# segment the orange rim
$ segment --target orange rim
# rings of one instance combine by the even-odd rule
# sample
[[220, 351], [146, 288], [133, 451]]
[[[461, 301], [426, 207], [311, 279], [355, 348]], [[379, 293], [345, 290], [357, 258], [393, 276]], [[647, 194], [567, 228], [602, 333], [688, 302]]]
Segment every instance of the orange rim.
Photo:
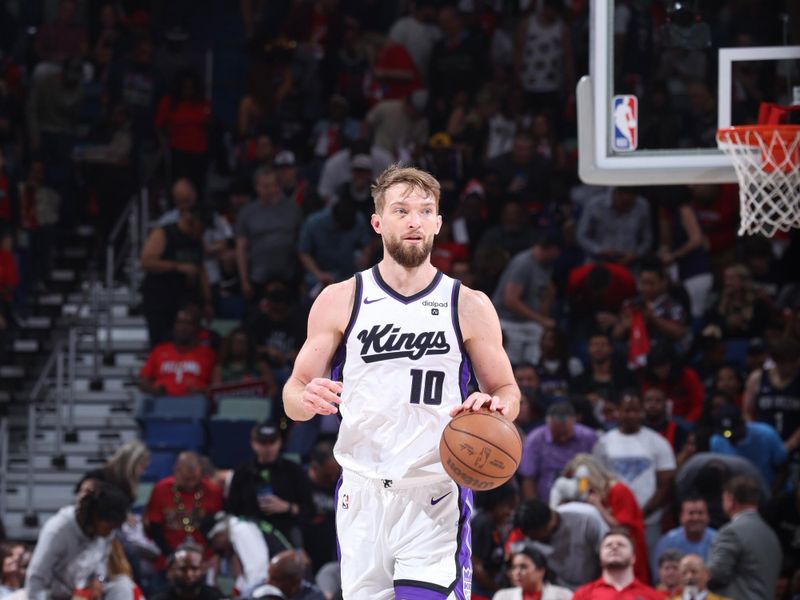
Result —
[[723, 143], [734, 145], [750, 146], [750, 144], [745, 142], [754, 134], [761, 136], [763, 138], [770, 137], [774, 135], [781, 137], [784, 142], [791, 143], [800, 136], [800, 125], [747, 125], [745, 126], [737, 126], [719, 129], [717, 132], [717, 139]]

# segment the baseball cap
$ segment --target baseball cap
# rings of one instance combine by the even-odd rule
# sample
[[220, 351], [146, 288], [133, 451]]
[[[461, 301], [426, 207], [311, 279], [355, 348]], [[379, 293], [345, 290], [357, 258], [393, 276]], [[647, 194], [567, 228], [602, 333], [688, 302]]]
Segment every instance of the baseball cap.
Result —
[[364, 154], [358, 154], [352, 157], [351, 164], [351, 168], [354, 169], [367, 170], [372, 171], [372, 159], [370, 155]]
[[714, 432], [732, 441], [731, 438], [735, 437], [736, 431], [742, 423], [742, 416], [738, 408], [733, 405], [723, 405], [718, 410], [714, 418]]
[[278, 153], [275, 157], [273, 163], [275, 167], [288, 167], [295, 166], [296, 162], [294, 152], [287, 150], [283, 150]]
[[438, 132], [431, 136], [428, 143], [431, 148], [436, 150], [441, 149], [448, 149], [452, 148], [453, 144], [452, 139], [446, 132]]
[[251, 432], [252, 439], [261, 443], [271, 443], [277, 441], [279, 438], [279, 432], [276, 426], [268, 422], [263, 422], [256, 425]]

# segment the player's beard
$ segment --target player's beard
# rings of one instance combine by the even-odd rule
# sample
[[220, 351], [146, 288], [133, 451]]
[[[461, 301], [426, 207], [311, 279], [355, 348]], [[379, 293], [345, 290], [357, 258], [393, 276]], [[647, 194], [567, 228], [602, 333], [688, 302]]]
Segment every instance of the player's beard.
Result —
[[415, 268], [424, 264], [431, 254], [433, 243], [433, 238], [426, 240], [420, 245], [404, 245], [402, 238], [394, 238], [384, 237], [386, 250], [391, 257], [401, 266], [405, 268]]

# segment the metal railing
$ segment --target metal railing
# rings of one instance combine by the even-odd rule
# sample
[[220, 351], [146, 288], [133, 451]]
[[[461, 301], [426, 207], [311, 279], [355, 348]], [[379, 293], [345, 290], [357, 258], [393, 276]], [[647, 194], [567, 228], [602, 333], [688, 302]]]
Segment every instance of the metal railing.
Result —
[[[55, 433], [53, 465], [63, 468], [66, 463], [62, 445], [67, 441], [77, 441], [75, 422], [75, 396], [78, 346], [83, 333], [88, 332], [92, 337], [92, 384], [101, 383], [99, 366], [103, 360], [98, 333], [102, 313], [106, 315], [105, 358], [110, 355], [114, 321], [113, 308], [116, 281], [115, 274], [125, 261], [131, 294], [138, 288], [140, 277], [138, 266], [140, 250], [149, 231], [149, 195], [144, 187], [128, 204], [112, 229], [106, 249], [106, 265], [104, 289], [99, 289], [97, 273], [92, 270], [88, 287], [84, 287], [83, 293], [76, 307], [75, 321], [70, 324], [66, 339], [57, 339], [28, 396], [26, 459], [26, 525], [35, 526], [38, 522], [33, 500], [36, 445], [39, 412], [51, 402], [55, 409], [54, 427]], [[5, 514], [7, 506], [7, 486], [9, 435], [8, 419], [4, 418], [0, 420], [0, 514]], [[115, 247], [124, 230], [128, 235], [119, 248]], [[85, 309], [89, 310], [87, 323], [83, 314]]]

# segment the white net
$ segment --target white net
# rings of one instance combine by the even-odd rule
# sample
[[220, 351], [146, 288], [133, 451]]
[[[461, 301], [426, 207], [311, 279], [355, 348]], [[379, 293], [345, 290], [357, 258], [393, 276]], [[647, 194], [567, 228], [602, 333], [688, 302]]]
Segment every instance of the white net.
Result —
[[781, 125], [775, 126], [760, 125], [720, 129], [717, 134], [718, 147], [731, 157], [738, 178], [740, 189], [740, 222], [739, 235], [750, 235], [761, 234], [772, 237], [777, 231], [787, 231], [793, 228], [800, 228], [800, 167], [797, 162], [800, 151], [800, 126]]

